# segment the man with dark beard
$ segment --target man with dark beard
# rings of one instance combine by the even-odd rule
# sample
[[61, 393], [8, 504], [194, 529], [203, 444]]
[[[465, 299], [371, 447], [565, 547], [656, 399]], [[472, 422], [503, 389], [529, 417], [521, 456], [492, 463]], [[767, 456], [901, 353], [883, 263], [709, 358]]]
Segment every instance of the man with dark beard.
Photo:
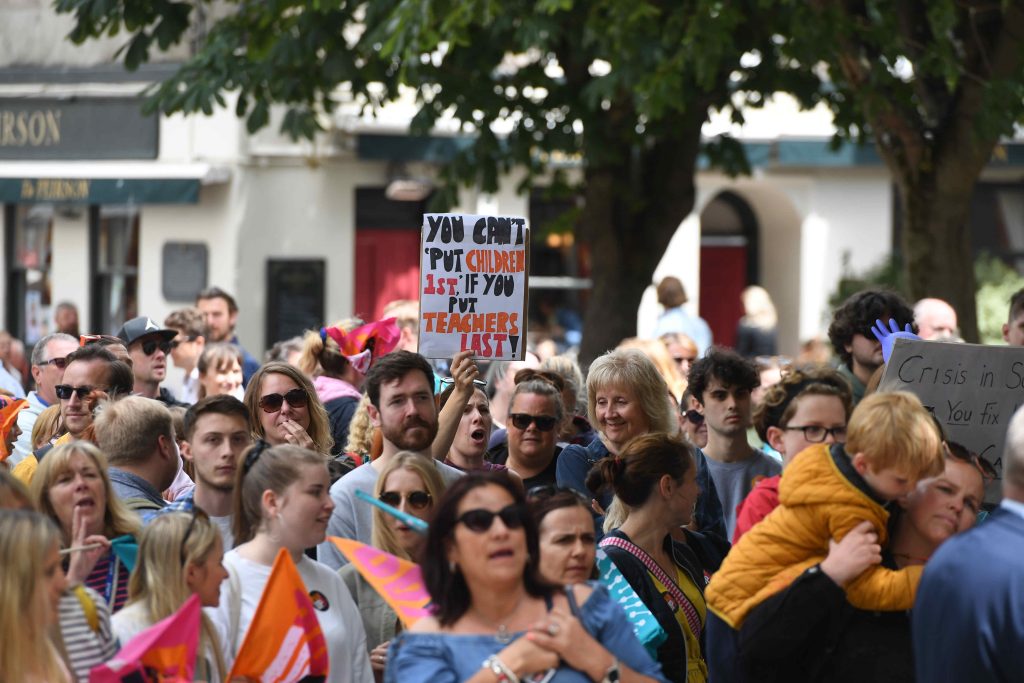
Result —
[[[418, 354], [405, 351], [396, 351], [382, 357], [372, 366], [365, 379], [364, 388], [371, 403], [367, 409], [372, 423], [382, 431], [383, 449], [380, 457], [357, 468], [337, 481], [329, 491], [336, 506], [328, 526], [327, 535], [353, 539], [367, 544], [371, 543], [372, 521], [372, 506], [354, 497], [357, 489], [372, 495], [379, 474], [398, 452], [412, 451], [434, 463], [447, 485], [463, 474], [458, 470], [432, 459], [430, 447], [438, 431], [438, 416], [433, 394], [433, 371], [428, 361]], [[336, 569], [348, 563], [331, 542], [326, 541], [318, 547], [318, 560]]]

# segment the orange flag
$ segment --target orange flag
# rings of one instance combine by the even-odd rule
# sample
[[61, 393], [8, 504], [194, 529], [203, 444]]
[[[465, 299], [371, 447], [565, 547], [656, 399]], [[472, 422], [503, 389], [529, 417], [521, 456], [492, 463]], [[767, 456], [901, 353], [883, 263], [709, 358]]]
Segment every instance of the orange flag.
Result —
[[89, 676], [89, 683], [119, 683], [135, 681], [152, 681], [162, 683], [185, 683], [192, 681], [198, 645], [200, 622], [200, 605], [198, 595], [193, 594], [177, 612], [140, 633], [126, 643], [113, 659], [92, 669]]
[[422, 573], [419, 566], [373, 547], [353, 540], [330, 536], [329, 538], [356, 568], [367, 581], [395, 611], [406, 627], [410, 627], [419, 619], [430, 614], [427, 606], [430, 602], [430, 598], [423, 582]]
[[325, 680], [328, 673], [328, 656], [326, 643], [304, 583], [288, 552], [282, 548], [277, 555], [269, 578], [254, 616], [227, 680], [242, 676], [263, 683], [294, 683], [300, 681], [311, 683]]

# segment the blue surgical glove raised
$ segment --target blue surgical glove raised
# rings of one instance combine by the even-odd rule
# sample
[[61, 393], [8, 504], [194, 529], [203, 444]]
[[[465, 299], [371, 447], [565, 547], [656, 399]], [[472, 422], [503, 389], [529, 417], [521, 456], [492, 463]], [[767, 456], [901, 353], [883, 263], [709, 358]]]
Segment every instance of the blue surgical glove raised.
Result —
[[893, 347], [896, 339], [901, 338], [907, 339], [920, 340], [921, 338], [912, 331], [912, 326], [909, 322], [905, 325], [905, 329], [901, 331], [895, 319], [890, 318], [888, 322], [889, 326], [887, 329], [881, 320], [877, 320], [871, 329], [876, 338], [880, 341], [883, 354], [884, 362], [888, 363], [891, 356]]

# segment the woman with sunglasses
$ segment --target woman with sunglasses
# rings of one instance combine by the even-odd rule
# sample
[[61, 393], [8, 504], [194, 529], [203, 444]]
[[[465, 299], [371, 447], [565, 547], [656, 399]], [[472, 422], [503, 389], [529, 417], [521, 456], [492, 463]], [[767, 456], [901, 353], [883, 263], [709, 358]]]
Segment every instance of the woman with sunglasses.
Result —
[[[443, 481], [432, 463], [418, 454], [400, 451], [382, 470], [375, 486], [374, 495], [383, 502], [429, 523], [433, 517], [434, 501], [439, 500], [445, 488]], [[387, 660], [387, 648], [401, 626], [394, 610], [361, 575], [351, 563], [341, 568], [339, 572], [360, 611], [366, 635], [371, 664], [376, 678], [382, 680]], [[373, 515], [372, 546], [405, 560], [419, 562], [426, 537], [397, 518], [375, 507]]]
[[129, 571], [110, 548], [110, 540], [125, 535], [135, 536], [140, 530], [139, 518], [114, 494], [109, 477], [106, 458], [96, 446], [86, 441], [74, 441], [56, 447], [49, 452], [39, 465], [31, 485], [31, 490], [37, 509], [53, 520], [61, 530], [65, 547], [86, 548], [70, 553], [66, 569], [70, 584], [81, 583], [100, 594], [114, 614], [127, 603]]
[[394, 683], [413, 681], [489, 683], [537, 679], [557, 683], [585, 683], [593, 681], [620, 681], [627, 683], [662, 681], [658, 667], [641, 647], [620, 607], [612, 601], [604, 588], [575, 585], [560, 591], [542, 579], [537, 569], [539, 553], [536, 527], [526, 508], [523, 491], [507, 474], [499, 472], [472, 472], [453, 483], [439, 503], [428, 534], [423, 567], [425, 582], [434, 604], [434, 615], [419, 620], [410, 631], [398, 635], [392, 645], [385, 680]]
[[890, 570], [926, 563], [943, 542], [975, 525], [984, 495], [984, 476], [977, 457], [959, 444], [947, 442], [944, 473], [919, 482], [915, 490], [893, 505], [888, 527], [890, 540], [887, 548], [879, 549], [877, 534], [869, 528], [852, 531], [832, 547], [826, 559], [793, 582], [789, 587], [755, 607], [746, 618], [738, 634], [739, 652], [744, 668], [738, 671], [711, 669], [715, 680], [730, 683], [753, 681], [768, 683], [826, 681], [838, 683], [866, 681], [914, 681], [914, 672], [910, 612], [859, 611], [848, 604], [843, 588], [859, 576], [861, 572], [879, 562]]
[[560, 376], [550, 373], [542, 373], [529, 369], [518, 371], [515, 377], [516, 385], [510, 400], [506, 424], [507, 434], [507, 443], [492, 448], [488, 453], [488, 461], [503, 465], [521, 478], [526, 489], [556, 483], [557, 458], [562, 449], [556, 445], [559, 429], [563, 421], [564, 411], [561, 393], [564, 386]]
[[532, 516], [538, 527], [540, 556], [538, 569], [543, 579], [554, 585], [563, 586], [577, 584], [595, 578], [596, 544], [595, 524], [588, 500], [572, 489], [562, 489], [555, 486], [544, 486], [528, 490], [527, 495]]
[[[115, 633], [123, 645], [144, 630], [176, 612], [192, 594], [198, 594], [202, 607], [218, 607], [221, 583], [228, 576], [222, 565], [223, 546], [219, 530], [201, 509], [194, 507], [191, 513], [181, 512], [160, 513], [145, 529], [141, 535], [137, 560], [129, 584], [130, 603], [113, 617], [112, 624]], [[211, 683], [219, 683], [227, 675], [220, 641], [207, 614], [200, 616], [200, 640], [194, 678]]]
[[[784, 468], [802, 451], [818, 443], [845, 443], [847, 422], [852, 411], [852, 394], [848, 383], [836, 370], [823, 366], [807, 365], [792, 369], [780, 381], [767, 389], [761, 401], [754, 410], [753, 423], [759, 437], [782, 455]], [[782, 474], [761, 480], [751, 491], [737, 509], [736, 528], [732, 542], [736, 543], [741, 536], [779, 505], [779, 484]]]
[[708, 680], [708, 670], [704, 660], [704, 628], [707, 616], [704, 588], [708, 578], [720, 565], [722, 557], [715, 544], [707, 542], [700, 534], [684, 529], [691, 521], [700, 492], [693, 448], [682, 440], [663, 433], [651, 433], [633, 439], [618, 456], [601, 460], [588, 477], [588, 483], [594, 492], [609, 484], [629, 513], [620, 527], [607, 535], [600, 544], [669, 636], [658, 649], [658, 658], [666, 678], [676, 683], [702, 683]]
[[253, 438], [266, 440], [272, 446], [289, 444], [312, 450], [326, 455], [331, 453], [334, 443], [326, 411], [309, 379], [295, 367], [285, 362], [275, 361], [263, 365], [251, 378], [244, 396], [244, 402], [249, 412]]
[[244, 393], [242, 368], [244, 361], [243, 354], [236, 344], [217, 343], [205, 346], [197, 362], [198, 380], [199, 385], [198, 394], [199, 400], [209, 396], [224, 395], [229, 395], [242, 400]]
[[73, 680], [52, 636], [58, 621], [58, 603], [67, 585], [60, 557], [60, 533], [51, 520], [36, 512], [19, 510], [0, 510], [0, 593], [3, 597], [0, 604], [0, 680], [12, 683], [69, 683]]
[[209, 615], [224, 637], [229, 669], [241, 645], [259, 604], [278, 552], [284, 548], [293, 560], [308, 593], [313, 597], [316, 616], [326, 642], [330, 671], [327, 683], [372, 683], [373, 679], [366, 647], [366, 638], [360, 614], [345, 584], [335, 571], [305, 555], [304, 550], [323, 542], [334, 505], [329, 495], [330, 481], [326, 458], [323, 454], [288, 444], [271, 447], [266, 441], [258, 441], [243, 457], [236, 475], [233, 497], [233, 518], [236, 547], [224, 555], [223, 563], [229, 577], [222, 585], [219, 606]]

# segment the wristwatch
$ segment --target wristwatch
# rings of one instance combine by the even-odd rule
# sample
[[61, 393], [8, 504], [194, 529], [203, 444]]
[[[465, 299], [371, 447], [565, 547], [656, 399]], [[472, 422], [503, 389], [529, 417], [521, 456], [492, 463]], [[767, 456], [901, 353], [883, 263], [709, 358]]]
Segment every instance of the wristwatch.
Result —
[[620, 680], [619, 662], [617, 658], [613, 657], [612, 663], [609, 667], [600, 683], [618, 683]]
[[[498, 683], [520, 683], [520, 678], [510, 669], [505, 665], [497, 655], [490, 655], [483, 663], [483, 668], [487, 669], [496, 675]], [[617, 674], [614, 680], [618, 681]]]

